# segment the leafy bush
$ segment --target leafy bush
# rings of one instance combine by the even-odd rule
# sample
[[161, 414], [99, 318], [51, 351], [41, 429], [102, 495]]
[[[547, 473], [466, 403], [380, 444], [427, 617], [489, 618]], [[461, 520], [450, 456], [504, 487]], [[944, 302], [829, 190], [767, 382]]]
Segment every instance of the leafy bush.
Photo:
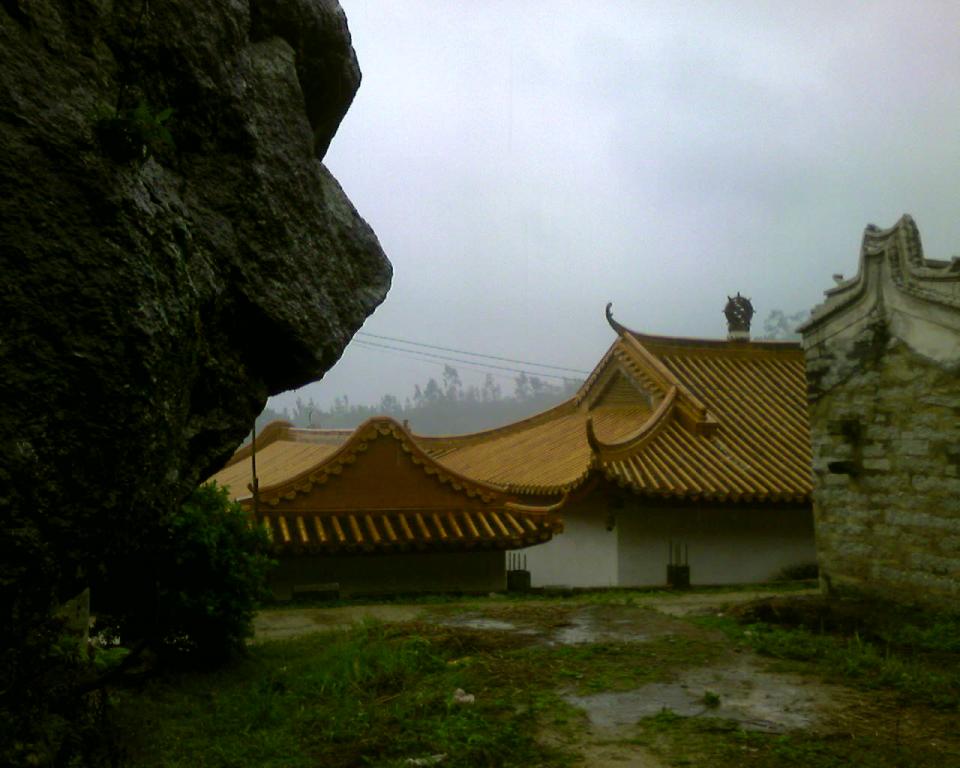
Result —
[[169, 107], [157, 111], [145, 101], [140, 101], [136, 107], [118, 111], [99, 119], [96, 124], [96, 130], [102, 146], [106, 153], [115, 160], [122, 162], [133, 160], [144, 160], [151, 156], [168, 154], [176, 148], [168, 123], [174, 112], [173, 108]]
[[205, 664], [220, 663], [244, 648], [244, 641], [252, 632], [252, 619], [259, 602], [267, 596], [266, 575], [272, 562], [266, 553], [269, 542], [263, 530], [250, 525], [249, 516], [229, 498], [226, 489], [210, 484], [199, 487], [181, 509], [167, 518], [118, 572], [112, 573], [100, 590], [94, 589], [95, 602], [99, 592], [104, 605], [98, 611], [98, 629], [114, 630], [124, 645], [146, 641], [165, 657], [190, 657]]

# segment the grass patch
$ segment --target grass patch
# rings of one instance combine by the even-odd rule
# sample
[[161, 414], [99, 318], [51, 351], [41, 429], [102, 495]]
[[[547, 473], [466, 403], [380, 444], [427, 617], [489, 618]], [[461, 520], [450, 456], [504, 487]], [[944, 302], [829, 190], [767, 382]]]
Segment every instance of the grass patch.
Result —
[[600, 643], [559, 646], [532, 646], [500, 657], [483, 672], [490, 678], [506, 684], [511, 680], [524, 679], [535, 676], [533, 683], [539, 687], [583, 695], [611, 691], [628, 691], [648, 683], [673, 679], [678, 669], [705, 665], [714, 661], [722, 651], [721, 643], [705, 639], [673, 636], [640, 643]]
[[804, 732], [773, 734], [743, 731], [733, 722], [715, 718], [683, 718], [667, 711], [641, 721], [637, 728], [638, 734], [630, 741], [650, 749], [668, 766], [710, 766], [718, 768], [847, 768], [852, 765], [862, 768], [942, 768], [946, 765], [954, 765], [959, 753], [928, 742], [903, 743], [892, 729], [871, 734], [815, 734]]
[[753, 624], [745, 633], [750, 645], [760, 654], [785, 661], [804, 662], [812, 666], [823, 676], [833, 681], [853, 683], [863, 687], [891, 689], [913, 701], [942, 709], [960, 710], [960, 653], [946, 666], [940, 653], [933, 657], [920, 653], [904, 652], [903, 646], [864, 640], [857, 634], [847, 637], [815, 633], [802, 628], [788, 629]]
[[[507, 649], [470, 643], [470, 635], [433, 632], [424, 627], [390, 627], [371, 623], [354, 630], [255, 646], [247, 660], [229, 671], [156, 680], [140, 692], [118, 691], [114, 697], [119, 724], [128, 734], [129, 764], [137, 766], [360, 766], [400, 766], [407, 759], [446, 753], [443, 766], [565, 765], [569, 761], [561, 750], [535, 744], [533, 723], [545, 707], [528, 688], [497, 689], [482, 679], [474, 666], [462, 662], [465, 653], [498, 653]], [[455, 704], [452, 693], [459, 687], [477, 696], [474, 705]]]
[[[239, 666], [218, 672], [169, 677], [151, 682], [142, 691], [120, 690], [114, 696], [119, 723], [128, 734], [129, 764], [136, 766], [330, 766], [400, 766], [408, 759], [444, 754], [443, 766], [565, 766], [575, 759], [568, 747], [585, 724], [585, 714], [562, 700], [562, 694], [629, 690], [648, 682], [671, 679], [680, 668], [712, 663], [723, 650], [722, 640], [683, 636], [662, 637], [643, 643], [602, 643], [547, 646], [526, 634], [423, 624], [384, 625], [372, 622], [351, 630], [257, 644]], [[456, 704], [452, 696], [457, 688], [475, 696], [474, 704]], [[537, 742], [537, 734], [544, 729], [560, 735], [550, 747]]]
[[[844, 604], [842, 620], [829, 623], [810, 611], [799, 624], [786, 626], [768, 621], [742, 625], [731, 615], [716, 615], [691, 618], [693, 624], [721, 632], [733, 643], [777, 660], [781, 670], [805, 673], [813, 672], [831, 682], [850, 684], [863, 688], [893, 690], [906, 701], [945, 710], [960, 711], [960, 617], [910, 612], [890, 606]], [[796, 620], [788, 600], [778, 613]], [[795, 601], [807, 612], [805, 599]]]
[[[141, 688], [112, 691], [116, 721], [126, 734], [127, 764], [134, 766], [260, 766], [294, 768], [301, 766], [404, 766], [407, 760], [445, 754], [440, 766], [575, 766], [587, 727], [587, 714], [564, 701], [564, 695], [628, 691], [649, 683], [674, 681], [681, 670], [724, 662], [733, 650], [756, 650], [787, 669], [899, 695], [864, 696], [865, 708], [831, 720], [832, 736], [803, 731], [777, 735], [744, 732], [736, 723], [715, 717], [682, 718], [668, 710], [642, 721], [618, 743], [644, 745], [669, 766], [826, 767], [853, 765], [880, 768], [960, 765], [960, 745], [952, 725], [960, 700], [960, 623], [950, 616], [873, 624], [863, 621], [791, 627], [769, 622], [738, 623], [731, 611], [687, 619], [670, 618], [634, 609], [619, 611], [616, 605], [643, 607], [642, 592], [598, 593], [603, 597], [549, 600], [539, 597], [508, 601], [477, 600], [459, 608], [441, 603], [424, 614], [445, 620], [448, 613], [509, 620], [519, 631], [501, 631], [427, 622], [387, 625], [371, 622], [350, 630], [255, 644], [240, 665], [216, 672], [154, 679]], [[564, 645], [545, 644], [557, 628], [588, 624], [636, 628], [638, 642], [610, 641]], [[728, 695], [703, 690], [705, 714], [723, 714]], [[476, 697], [472, 705], [454, 702], [457, 688]]]

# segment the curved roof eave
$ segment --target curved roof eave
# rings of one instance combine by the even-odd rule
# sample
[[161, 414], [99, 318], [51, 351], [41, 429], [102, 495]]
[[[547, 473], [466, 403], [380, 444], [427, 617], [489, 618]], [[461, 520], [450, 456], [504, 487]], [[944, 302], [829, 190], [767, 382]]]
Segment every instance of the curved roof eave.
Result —
[[869, 224], [864, 231], [856, 275], [823, 292], [826, 300], [815, 308], [810, 318], [797, 329], [806, 335], [829, 320], [852, 308], [874, 289], [873, 282], [877, 278], [867, 266], [872, 261], [882, 261], [886, 255], [889, 259], [889, 271], [893, 284], [903, 293], [955, 309], [960, 307], [960, 299], [943, 292], [925, 287], [921, 284], [960, 281], [960, 256], [949, 262], [927, 259], [924, 255], [918, 227], [910, 214], [904, 214], [893, 226], [885, 229]]
[[587, 441], [599, 465], [610, 459], [618, 458], [639, 450], [662, 429], [670, 418], [676, 405], [678, 393], [676, 386], [670, 388], [666, 395], [644, 423], [634, 432], [623, 439], [614, 443], [602, 441], [595, 432], [592, 418], [588, 418], [586, 423]]

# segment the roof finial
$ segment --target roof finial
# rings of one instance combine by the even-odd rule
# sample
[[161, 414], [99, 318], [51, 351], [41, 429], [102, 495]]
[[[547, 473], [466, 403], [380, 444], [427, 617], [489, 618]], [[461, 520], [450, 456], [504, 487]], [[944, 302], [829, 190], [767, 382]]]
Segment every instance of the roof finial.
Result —
[[728, 297], [728, 301], [723, 311], [726, 317], [728, 325], [728, 338], [732, 340], [741, 340], [748, 341], [750, 337], [750, 323], [755, 311], [749, 298], [744, 297], [738, 292], [735, 297]]
[[608, 302], [605, 311], [607, 321], [613, 330], [619, 335], [623, 335], [628, 333], [628, 330], [614, 319], [612, 313], [612, 302]]

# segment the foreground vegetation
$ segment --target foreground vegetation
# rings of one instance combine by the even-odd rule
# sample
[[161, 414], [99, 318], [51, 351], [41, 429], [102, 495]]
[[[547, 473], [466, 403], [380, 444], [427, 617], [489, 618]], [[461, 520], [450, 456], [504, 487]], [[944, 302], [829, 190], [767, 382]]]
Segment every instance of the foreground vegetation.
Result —
[[[257, 643], [238, 665], [215, 672], [168, 675], [112, 691], [114, 726], [120, 730], [124, 761], [137, 766], [529, 766], [590, 765], [589, 743], [610, 743], [624, 755], [638, 748], [666, 765], [872, 767], [960, 765], [960, 741], [955, 728], [960, 708], [960, 619], [912, 615], [893, 622], [876, 620], [873, 607], [863, 607], [858, 622], [832, 625], [813, 607], [804, 616], [819, 627], [749, 611], [676, 619], [642, 609], [650, 595], [620, 593], [603, 600], [471, 601], [468, 608], [451, 605], [424, 606], [432, 620], [390, 625], [372, 623], [292, 640]], [[722, 665], [755, 653], [768, 668], [844, 686], [856, 704], [835, 711], [824, 728], [778, 732], [753, 732], [721, 715], [724, 692], [703, 691], [704, 710], [696, 717], [680, 717], [667, 709], [615, 733], [593, 734], [585, 714], [563, 697], [635, 689], [647, 683], [675, 681], [684, 670]], [[616, 621], [617, 611], [631, 611], [668, 630], [632, 640], [601, 640], [570, 645], [544, 641], [582, 610], [604, 611]], [[524, 630], [478, 629], [455, 623], [465, 610]], [[783, 604], [816, 603], [799, 596]]]
[[[118, 710], [126, 710], [123, 720], [130, 731], [130, 759], [137, 765], [218, 766], [222, 765], [303, 766], [403, 765], [405, 759], [445, 755], [444, 766], [564, 765], [560, 752], [540, 748], [531, 721], [547, 705], [537, 689], [505, 678], [503, 672], [511, 663], [495, 639], [485, 638], [484, 633], [438, 632], [424, 626], [366, 624], [355, 630], [257, 646], [246, 661], [230, 671], [158, 680], [142, 692], [125, 691], [117, 699]], [[453, 696], [458, 689], [475, 696], [472, 704], [457, 702]], [[519, 718], [516, 713], [521, 706], [529, 715]]]
[[184, 504], [142, 531], [141, 539], [103, 564], [96, 574], [88, 575], [96, 621], [93, 644], [86, 643], [87, 615], [83, 609], [71, 609], [69, 621], [45, 611], [14, 611], [17, 620], [4, 627], [0, 671], [0, 765], [104, 765], [114, 763], [114, 743], [106, 723], [108, 694], [113, 681], [128, 669], [138, 665], [140, 672], [186, 664], [192, 667], [217, 665], [246, 651], [246, 639], [252, 635], [252, 619], [266, 591], [266, 574], [273, 562], [267, 554], [269, 542], [263, 530], [250, 527], [246, 513], [228, 498], [227, 491], [212, 484], [199, 487]]

